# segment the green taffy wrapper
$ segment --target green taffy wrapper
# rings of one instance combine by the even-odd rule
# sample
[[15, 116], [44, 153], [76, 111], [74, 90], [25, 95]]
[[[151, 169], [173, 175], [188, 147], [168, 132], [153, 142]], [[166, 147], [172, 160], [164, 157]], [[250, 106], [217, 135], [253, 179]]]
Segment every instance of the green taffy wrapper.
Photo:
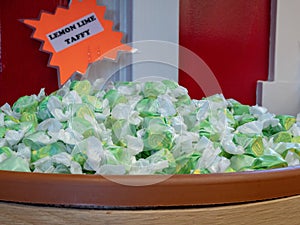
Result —
[[33, 150], [31, 156], [31, 162], [34, 162], [42, 158], [49, 156], [51, 157], [52, 156], [58, 154], [62, 152], [66, 152], [67, 149], [66, 148], [65, 144], [64, 144], [61, 142], [56, 142], [47, 145], [37, 150]]
[[235, 116], [236, 115], [249, 115], [250, 113], [250, 107], [249, 105], [245, 105], [237, 103], [233, 103], [232, 107], [231, 107], [233, 111], [233, 115]]
[[289, 142], [292, 142], [292, 135], [289, 133], [285, 131], [280, 131], [282, 132], [279, 132], [274, 135], [273, 134], [273, 139], [274, 143], [287, 142], [285, 143]]
[[171, 152], [167, 149], [164, 148], [159, 151], [156, 152], [147, 158], [147, 160], [151, 163], [155, 163], [160, 162], [165, 160], [168, 161], [168, 167], [164, 168], [161, 172], [155, 172], [158, 174], [171, 174], [175, 173], [176, 169], [176, 163], [174, 157]]
[[107, 91], [105, 95], [104, 94], [104, 99], [107, 99], [109, 101], [109, 105], [111, 109], [116, 105], [119, 103], [126, 103], [128, 101], [125, 96], [119, 94], [117, 90], [113, 89], [112, 89], [108, 91]]
[[4, 147], [0, 147], [0, 155], [3, 154], [7, 155], [6, 156], [6, 157], [10, 157], [12, 155], [12, 151], [9, 147], [5, 146]]
[[38, 123], [37, 118], [35, 113], [23, 112], [20, 119], [20, 122], [31, 122], [35, 124], [37, 124]]
[[50, 96], [48, 96], [44, 98], [39, 104], [38, 109], [36, 114], [37, 116], [38, 121], [43, 121], [49, 118], [53, 117], [50, 112], [47, 106]]
[[129, 87], [131, 87], [135, 85], [135, 83], [130, 81], [120, 81], [116, 83], [115, 86], [117, 88], [124, 86]]
[[237, 172], [236, 170], [231, 167], [228, 167], [225, 171], [226, 173]]
[[[286, 157], [288, 153], [288, 152], [292, 152], [299, 156], [300, 157], [300, 148], [289, 148], [287, 149], [281, 153], [281, 155], [283, 158], [287, 158]], [[300, 158], [298, 159], [300, 160]]]
[[52, 165], [56, 168], [53, 170], [53, 173], [64, 174], [71, 174], [70, 170], [66, 165], [59, 163], [55, 163]]
[[279, 121], [282, 126], [285, 130], [289, 130], [293, 125], [296, 121], [296, 118], [292, 116], [288, 115], [277, 115], [275, 118], [279, 119]]
[[189, 95], [184, 95], [177, 97], [177, 101], [175, 102], [175, 106], [178, 107], [186, 105], [190, 105], [192, 101]]
[[87, 159], [88, 158], [86, 154], [82, 152], [79, 152], [73, 155], [73, 160], [77, 162], [82, 166], [80, 167], [83, 167]]
[[14, 130], [18, 130], [16, 131], [20, 130], [20, 121], [12, 116], [5, 115], [4, 118], [5, 123], [5, 127], [8, 129]]
[[85, 119], [84, 119], [80, 117], [76, 116], [76, 117], [71, 118], [68, 122], [70, 128], [72, 128], [72, 129], [80, 134], [82, 134], [84, 138], [85, 138], [96, 135], [93, 127], [91, 123]]
[[6, 159], [0, 163], [0, 170], [16, 171], [23, 172], [30, 172], [30, 170], [28, 162], [26, 162], [26, 160], [20, 157], [14, 156], [14, 155]]
[[146, 128], [153, 127], [150, 129], [155, 129], [155, 131], [159, 131], [160, 129], [165, 130], [169, 128], [167, 122], [168, 120], [166, 118], [158, 116], [147, 116], [149, 117], [145, 117], [142, 124], [144, 128]]
[[199, 127], [199, 134], [200, 136], [204, 136], [211, 140], [212, 142], [216, 142], [219, 141], [220, 137], [220, 134], [214, 130], [214, 129], [211, 123], [207, 120], [204, 120], [200, 122]]
[[33, 133], [25, 137], [24, 137], [22, 142], [33, 150], [41, 149], [39, 148], [46, 146], [44, 145], [48, 145], [44, 142], [49, 140], [43, 140], [46, 138], [50, 140], [49, 136], [43, 131], [37, 131]]
[[135, 96], [140, 94], [141, 88], [139, 84], [135, 82], [119, 82], [115, 84], [115, 86], [119, 93], [120, 93], [126, 96]]
[[14, 111], [18, 113], [22, 113], [26, 111], [26, 112], [31, 113], [35, 113], [37, 109], [38, 103], [38, 102], [34, 96], [24, 96], [20, 98], [13, 104], [12, 108], [13, 110]]
[[300, 149], [291, 149], [289, 150], [295, 153], [299, 156], [300, 156]]
[[279, 125], [272, 127], [273, 126], [269, 126], [262, 131], [264, 136], [269, 137], [270, 137], [284, 130], [282, 126], [279, 123]]
[[91, 91], [92, 87], [89, 81], [87, 80], [84, 80], [80, 81], [72, 81], [70, 85], [70, 90], [75, 90], [80, 96], [85, 95], [89, 95]]
[[201, 156], [201, 153], [197, 152], [193, 152], [193, 153], [180, 156], [181, 157], [176, 158], [176, 174], [189, 174], [195, 170], [195, 167], [198, 161]]
[[155, 133], [150, 131], [146, 131], [142, 139], [143, 139], [144, 143], [144, 149], [145, 151], [154, 150], [160, 150], [164, 148], [171, 149], [173, 137], [171, 132], [167, 131], [164, 131]]
[[248, 155], [236, 155], [232, 157], [231, 156], [230, 163], [231, 161], [230, 167], [236, 171], [241, 171], [248, 170], [252, 165], [255, 159], [255, 157]]
[[86, 119], [86, 115], [87, 116], [91, 118], [95, 118], [95, 116], [94, 111], [88, 106], [90, 105], [84, 104], [77, 104], [79, 105], [75, 105], [72, 110], [75, 111], [75, 116], [83, 119]]
[[[21, 116], [20, 121], [21, 122], [24, 124], [24, 123], [28, 123], [29, 126], [30, 124], [31, 129], [30, 129], [33, 133], [38, 124], [38, 120], [36, 114], [34, 113], [23, 112]], [[21, 126], [22, 128], [22, 123]]]
[[197, 112], [192, 112], [190, 113], [189, 113], [185, 115], [183, 115], [184, 122], [187, 127], [188, 130], [191, 131], [196, 132], [200, 130], [203, 126], [206, 127], [206, 125], [205, 123], [202, 127], [201, 124], [197, 123]]
[[173, 135], [171, 131], [170, 127], [166, 122], [164, 118], [160, 117], [148, 117], [144, 122], [144, 126], [146, 129], [145, 133], [142, 138], [144, 143], [144, 150], [148, 151], [149, 150], [160, 150], [164, 148], [169, 149], [171, 149], [173, 142]]
[[86, 95], [82, 96], [82, 101], [87, 104], [92, 108], [94, 112], [103, 112], [102, 103], [97, 97], [89, 95]]
[[170, 80], [163, 80], [162, 82], [169, 90], [173, 90], [177, 88], [178, 87], [179, 87], [178, 83], [174, 82], [176, 81]]
[[250, 137], [245, 134], [238, 133], [234, 135], [233, 140], [234, 143], [241, 146], [245, 149], [245, 153], [250, 155], [256, 157], [260, 156], [264, 154], [264, 149], [263, 138], [262, 136], [258, 136]]
[[[120, 146], [110, 146], [106, 148], [108, 149], [107, 150], [115, 157], [115, 160], [120, 161], [123, 159], [124, 155], [124, 148]], [[111, 161], [112, 160], [108, 159], [109, 161], [106, 163], [110, 164], [114, 164], [116, 163], [115, 161]]]
[[193, 174], [210, 174], [211, 173], [208, 169], [204, 168], [205, 169], [197, 169], [193, 171]]
[[260, 169], [264, 169], [279, 168], [288, 166], [287, 162], [281, 158], [277, 156], [271, 155], [264, 155], [260, 157], [256, 159], [255, 159], [252, 165], [252, 168], [257, 170]]
[[228, 109], [223, 110], [225, 111], [225, 113], [228, 123], [229, 124], [234, 127], [236, 126], [236, 123], [233, 113]]
[[236, 115], [235, 119], [236, 117], [236, 123], [239, 127], [240, 126], [249, 122], [251, 122], [257, 120], [253, 115], [247, 114], [243, 114], [237, 117]]
[[145, 98], [141, 100], [137, 103], [137, 104], [135, 108], [139, 113], [140, 116], [143, 117], [149, 117], [160, 116], [160, 113], [158, 113], [158, 103], [156, 99], [150, 98]]
[[143, 91], [144, 97], [148, 98], [149, 97], [156, 97], [165, 93], [166, 93], [167, 89], [167, 87], [161, 82], [145, 82]]
[[264, 149], [263, 138], [260, 136], [255, 136], [257, 137], [253, 137], [251, 143], [245, 148], [245, 152], [248, 154], [252, 155], [256, 157], [262, 156], [264, 153]]
[[3, 138], [4, 137], [6, 132], [6, 128], [4, 127], [0, 127], [0, 138]]
[[115, 144], [121, 146], [125, 146], [125, 139], [127, 135], [131, 136], [135, 136], [136, 134], [136, 127], [128, 122], [128, 121], [123, 119], [121, 120], [115, 120], [113, 119], [111, 120], [112, 124], [112, 139]]
[[107, 155], [106, 153], [105, 163], [109, 165], [122, 165], [126, 171], [129, 171], [131, 167], [132, 160], [133, 158], [125, 148], [120, 146], [109, 146], [105, 149], [107, 149]]
[[296, 143], [300, 143], [300, 136], [296, 136], [292, 137], [292, 138], [291, 142]]

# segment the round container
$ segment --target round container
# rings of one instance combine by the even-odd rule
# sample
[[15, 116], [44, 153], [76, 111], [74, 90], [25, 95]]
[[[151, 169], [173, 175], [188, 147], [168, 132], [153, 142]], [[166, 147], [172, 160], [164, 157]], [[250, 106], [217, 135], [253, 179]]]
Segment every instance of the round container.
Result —
[[277, 169], [248, 172], [242, 172], [218, 174], [188, 175], [175, 175], [171, 176], [161, 175], [139, 175], [117, 176], [82, 175], [49, 174], [0, 171], [0, 181], [1, 185], [0, 198], [1, 224], [67, 224], [71, 223], [82, 224], [193, 224], [201, 222], [201, 224], [246, 224], [261, 223], [265, 225], [272, 224], [299, 224], [300, 184], [300, 166]]
[[260, 201], [271, 199], [300, 195], [300, 166], [277, 169], [245, 172], [193, 175], [175, 175], [171, 176], [163, 175], [131, 175], [123, 176], [112, 175], [108, 176], [94, 175], [45, 174], [4, 171], [0, 172], [1, 189], [0, 194], [0, 200], [12, 202], [67, 206], [85, 208], [126, 209], [168, 207], [182, 207], [216, 205]]

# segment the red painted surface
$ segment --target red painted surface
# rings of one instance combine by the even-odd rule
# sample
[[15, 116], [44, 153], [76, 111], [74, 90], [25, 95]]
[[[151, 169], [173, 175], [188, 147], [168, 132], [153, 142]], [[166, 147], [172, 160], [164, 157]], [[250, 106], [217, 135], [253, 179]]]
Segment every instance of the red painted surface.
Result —
[[[179, 36], [181, 45], [193, 51], [204, 60], [214, 73], [222, 89], [223, 93], [226, 98], [233, 98], [245, 104], [255, 104], [256, 98], [256, 80], [267, 80], [268, 70], [269, 37], [270, 17], [270, 0], [184, 0], [180, 2], [180, 32]], [[179, 78], [180, 84], [188, 88], [190, 95], [194, 98], [201, 99], [204, 95], [201, 89], [194, 80], [182, 71], [180, 71]]]
[[[270, 0], [181, 0], [180, 5], [180, 45], [192, 50], [206, 62], [216, 76], [226, 98], [234, 98], [245, 104], [255, 104], [256, 80], [267, 80], [268, 66]], [[40, 42], [31, 38], [32, 30], [17, 20], [27, 18], [38, 18], [41, 8], [49, 12], [54, 12], [57, 5], [66, 5], [68, 0], [0, 0], [1, 50], [2, 72], [0, 72], [0, 106], [6, 102], [12, 103], [20, 97], [24, 95], [37, 94], [42, 87], [46, 87], [46, 92], [50, 93], [58, 88], [57, 75], [56, 69], [47, 67], [49, 54], [39, 51]], [[181, 71], [179, 78], [180, 83], [188, 88], [191, 96], [198, 99], [204, 96], [200, 88], [188, 75]]]
[[0, 106], [7, 102], [11, 104], [20, 97], [24, 95], [38, 94], [40, 88], [45, 87], [47, 93], [50, 93], [58, 88], [57, 74], [56, 69], [48, 67], [47, 66], [49, 55], [50, 54], [39, 51], [41, 43], [38, 41], [31, 38], [31, 35], [33, 30], [19, 21], [20, 19], [33, 18], [38, 18], [41, 9], [49, 12], [54, 13], [57, 5], [67, 6], [67, 0], [0, 0], [0, 7], [1, 39], [1, 54], [2, 72], [0, 72]]

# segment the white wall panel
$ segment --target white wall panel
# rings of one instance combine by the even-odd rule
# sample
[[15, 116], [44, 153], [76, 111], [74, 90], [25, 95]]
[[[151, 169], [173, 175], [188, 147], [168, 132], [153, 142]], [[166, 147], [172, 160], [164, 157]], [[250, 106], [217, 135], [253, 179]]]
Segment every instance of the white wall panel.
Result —
[[269, 81], [259, 81], [258, 102], [262, 105], [268, 108], [272, 112], [279, 114], [288, 114], [295, 115], [300, 112], [300, 25], [299, 27], [300, 19], [300, 0], [278, 0], [274, 1], [275, 5], [272, 5], [278, 9], [272, 12], [277, 14], [272, 16], [272, 19], [276, 19], [274, 34], [274, 39], [271, 43], [271, 49], [275, 48], [270, 52], [275, 54], [269, 57], [275, 57], [271, 61], [270, 68]]

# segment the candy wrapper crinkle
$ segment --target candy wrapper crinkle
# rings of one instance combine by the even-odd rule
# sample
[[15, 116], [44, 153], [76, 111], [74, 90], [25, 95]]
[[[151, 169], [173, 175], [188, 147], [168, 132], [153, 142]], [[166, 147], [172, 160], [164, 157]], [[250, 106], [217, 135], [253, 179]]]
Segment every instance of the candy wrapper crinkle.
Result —
[[47, 96], [43, 88], [38, 95], [22, 96], [12, 106], [5, 104], [0, 109], [0, 169], [5, 170], [48, 173], [93, 174], [116, 174], [120, 175], [133, 174], [189, 174], [218, 173], [260, 170], [299, 165], [300, 161], [300, 114], [296, 117], [288, 115], [277, 115], [270, 113], [265, 107], [244, 105], [233, 99], [226, 99], [221, 93], [198, 100], [189, 98], [187, 89], [172, 80], [137, 82], [123, 82], [111, 83], [108, 88], [103, 90], [104, 85], [103, 80], [96, 80], [92, 85], [88, 80], [76, 81], [68, 81], [63, 87]]

